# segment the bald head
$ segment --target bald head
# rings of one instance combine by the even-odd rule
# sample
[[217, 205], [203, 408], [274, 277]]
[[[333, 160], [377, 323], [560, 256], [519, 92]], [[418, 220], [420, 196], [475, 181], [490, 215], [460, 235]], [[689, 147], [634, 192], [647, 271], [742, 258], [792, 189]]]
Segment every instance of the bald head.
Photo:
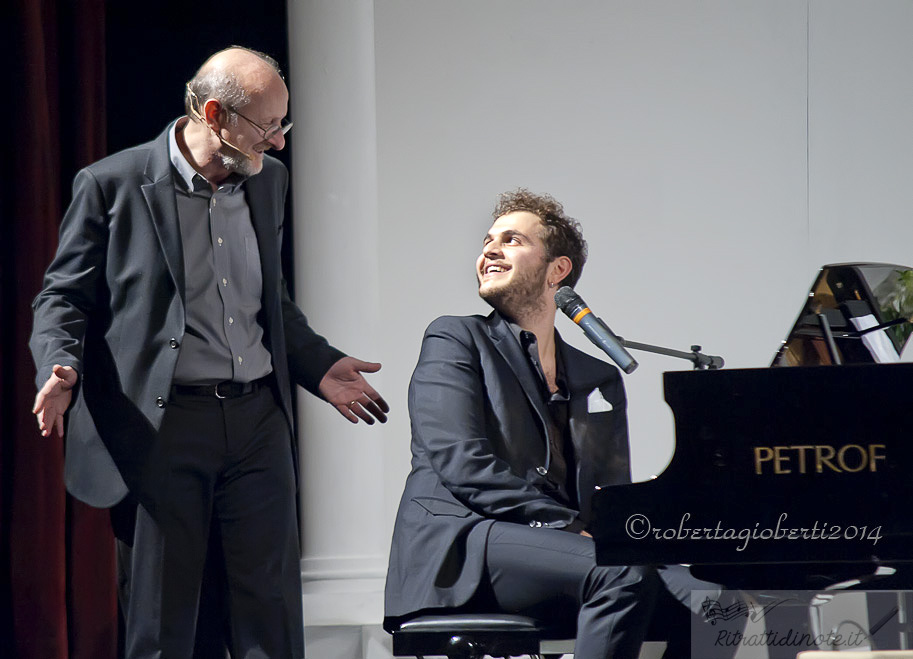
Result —
[[274, 59], [262, 53], [238, 46], [234, 46], [213, 54], [201, 67], [195, 77], [203, 76], [217, 73], [234, 76], [241, 87], [250, 93], [256, 93], [263, 90], [266, 85], [281, 77], [278, 65]]
[[217, 99], [222, 105], [233, 108], [242, 109], [251, 101], [253, 96], [262, 93], [268, 87], [282, 81], [282, 76], [277, 62], [266, 54], [240, 46], [233, 46], [216, 53], [206, 60], [188, 84], [189, 91], [185, 95], [185, 108], [188, 116], [194, 116], [208, 99]]

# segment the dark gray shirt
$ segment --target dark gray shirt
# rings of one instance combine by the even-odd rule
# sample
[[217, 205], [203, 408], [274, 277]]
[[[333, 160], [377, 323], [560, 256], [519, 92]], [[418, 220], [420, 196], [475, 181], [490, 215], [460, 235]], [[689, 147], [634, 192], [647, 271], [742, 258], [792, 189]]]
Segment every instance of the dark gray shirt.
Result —
[[245, 178], [233, 174], [215, 190], [189, 163], [179, 149], [175, 135], [187, 124], [185, 118], [172, 125], [169, 138], [170, 158], [175, 170], [175, 190], [183, 249], [185, 276], [185, 310], [186, 326], [173, 381], [178, 384], [208, 384], [224, 381], [249, 382], [269, 374], [272, 370], [270, 354], [263, 345], [263, 330], [256, 318], [261, 307], [262, 275], [258, 245], [244, 191]]

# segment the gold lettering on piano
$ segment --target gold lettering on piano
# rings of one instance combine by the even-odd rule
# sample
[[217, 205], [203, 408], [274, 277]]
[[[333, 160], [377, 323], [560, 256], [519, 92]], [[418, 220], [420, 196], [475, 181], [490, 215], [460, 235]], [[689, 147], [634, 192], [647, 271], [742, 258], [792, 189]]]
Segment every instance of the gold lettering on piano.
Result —
[[778, 475], [796, 473], [855, 473], [863, 471], [877, 472], [879, 462], [884, 462], [886, 458], [884, 451], [887, 445], [881, 444], [860, 445], [856, 444], [848, 444], [838, 448], [828, 445], [759, 446], [753, 448], [755, 473], [759, 475], [770, 474]]

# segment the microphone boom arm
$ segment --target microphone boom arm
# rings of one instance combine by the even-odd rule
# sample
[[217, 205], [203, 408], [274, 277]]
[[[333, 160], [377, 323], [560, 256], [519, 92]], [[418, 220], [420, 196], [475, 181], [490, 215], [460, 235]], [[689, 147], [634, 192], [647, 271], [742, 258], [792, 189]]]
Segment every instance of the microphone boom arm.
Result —
[[716, 370], [723, 367], [724, 361], [722, 357], [706, 355], [700, 352], [702, 348], [700, 345], [691, 345], [691, 352], [686, 352], [658, 346], [625, 340], [622, 336], [617, 337], [624, 347], [627, 348], [683, 359], [691, 361], [695, 370]]

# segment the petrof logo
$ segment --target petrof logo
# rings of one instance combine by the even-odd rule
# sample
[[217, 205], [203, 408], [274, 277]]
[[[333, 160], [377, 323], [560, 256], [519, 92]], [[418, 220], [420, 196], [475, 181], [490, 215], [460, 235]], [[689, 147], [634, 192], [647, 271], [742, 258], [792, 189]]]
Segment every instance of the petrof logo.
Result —
[[817, 473], [854, 473], [866, 471], [876, 472], [880, 464], [886, 461], [885, 444], [872, 444], [866, 445], [848, 444], [838, 448], [828, 445], [758, 446], [753, 448], [755, 473], [759, 475], [775, 475]]

